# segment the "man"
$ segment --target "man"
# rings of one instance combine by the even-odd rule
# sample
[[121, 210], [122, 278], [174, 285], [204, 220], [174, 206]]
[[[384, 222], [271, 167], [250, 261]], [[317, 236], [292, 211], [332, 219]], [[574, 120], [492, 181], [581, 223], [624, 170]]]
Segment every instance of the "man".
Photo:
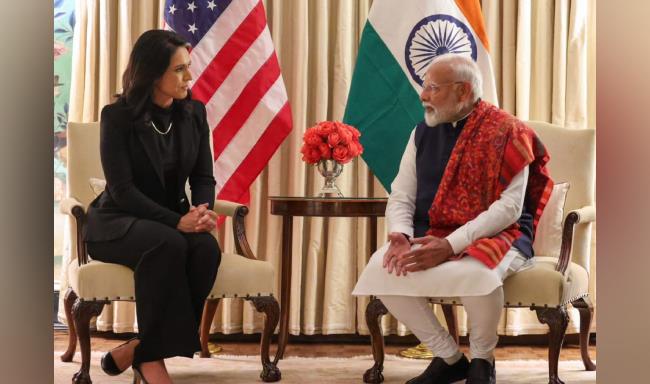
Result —
[[[468, 384], [496, 383], [493, 350], [498, 342], [497, 327], [504, 302], [502, 283], [506, 277], [532, 263], [532, 243], [537, 222], [552, 189], [552, 183], [545, 166], [549, 158], [543, 145], [532, 130], [513, 116], [481, 99], [481, 77], [477, 64], [465, 56], [446, 54], [435, 58], [426, 72], [421, 98], [425, 112], [425, 121], [416, 126], [409, 139], [387, 204], [386, 213], [389, 229], [388, 242], [374, 254], [360, 277], [353, 294], [378, 296], [390, 312], [410, 329], [436, 356], [424, 372], [406, 383], [450, 383], [466, 379]], [[428, 305], [427, 297], [459, 297], [468, 315], [471, 363], [461, 352], [451, 336], [440, 324]]]

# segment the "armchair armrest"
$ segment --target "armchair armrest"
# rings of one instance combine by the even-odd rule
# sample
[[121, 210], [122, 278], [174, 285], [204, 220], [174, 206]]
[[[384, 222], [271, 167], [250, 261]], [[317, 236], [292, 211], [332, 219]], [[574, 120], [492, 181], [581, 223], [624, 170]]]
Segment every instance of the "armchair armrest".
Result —
[[246, 237], [244, 221], [244, 217], [248, 214], [249, 210], [246, 206], [241, 204], [224, 200], [219, 200], [215, 200], [213, 211], [219, 215], [224, 215], [232, 217], [233, 232], [235, 239], [235, 245], [237, 253], [249, 259], [256, 259], [251, 249]]
[[245, 205], [225, 200], [221, 200], [215, 199], [214, 206], [213, 210], [219, 215], [223, 215], [227, 216], [234, 217], [237, 211], [241, 207], [245, 207]]
[[60, 202], [60, 209], [61, 213], [69, 215], [75, 219], [76, 237], [77, 258], [80, 266], [88, 262], [88, 258], [86, 250], [86, 245], [83, 239], [83, 226], [85, 225], [86, 217], [86, 211], [84, 205], [74, 198], [69, 197], [64, 199]]
[[570, 211], [569, 214], [576, 213], [578, 216], [576, 224], [593, 222], [596, 221], [596, 208], [590, 205], [589, 206], [585, 206], [581, 208]]
[[569, 212], [566, 217], [563, 228], [562, 239], [560, 254], [556, 268], [556, 270], [564, 274], [569, 264], [573, 238], [574, 228], [575, 224], [581, 224], [593, 222], [596, 220], [596, 211], [595, 207], [590, 205]]
[[80, 209], [85, 215], [85, 210], [83, 204], [74, 198], [69, 197], [62, 199], [59, 205], [60, 212], [71, 216], [76, 217], [76, 212]]

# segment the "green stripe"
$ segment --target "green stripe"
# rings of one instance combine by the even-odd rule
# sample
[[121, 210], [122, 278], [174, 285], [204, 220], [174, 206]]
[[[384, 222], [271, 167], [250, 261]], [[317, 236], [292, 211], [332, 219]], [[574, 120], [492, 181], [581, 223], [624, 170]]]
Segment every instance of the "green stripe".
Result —
[[423, 118], [423, 110], [419, 97], [400, 66], [370, 23], [366, 22], [363, 32], [344, 117], [344, 122], [358, 128], [362, 134], [360, 140], [364, 148], [363, 158], [386, 190], [390, 192], [390, 185], [397, 174], [402, 155], [411, 131]]

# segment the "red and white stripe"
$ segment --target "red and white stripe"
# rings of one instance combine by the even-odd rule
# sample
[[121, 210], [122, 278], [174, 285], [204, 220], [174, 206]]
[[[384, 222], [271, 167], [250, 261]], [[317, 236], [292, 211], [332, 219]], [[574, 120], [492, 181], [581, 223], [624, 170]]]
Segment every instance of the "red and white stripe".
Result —
[[231, 2], [224, 12], [215, 22], [207, 33], [191, 51], [191, 70], [194, 80], [192, 87], [193, 97], [206, 105], [208, 123], [212, 131], [212, 141], [217, 198], [242, 202], [246, 199], [249, 186], [259, 174], [292, 128], [291, 113], [285, 88], [273, 43], [266, 21], [265, 11], [261, 0], [237, 0]]

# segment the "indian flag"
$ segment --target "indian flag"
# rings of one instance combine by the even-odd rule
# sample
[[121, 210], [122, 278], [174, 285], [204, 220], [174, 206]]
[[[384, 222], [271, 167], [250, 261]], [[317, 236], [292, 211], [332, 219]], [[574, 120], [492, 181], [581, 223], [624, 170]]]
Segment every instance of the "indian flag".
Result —
[[479, 0], [375, 0], [373, 4], [363, 31], [343, 121], [358, 128], [361, 132], [361, 142], [364, 147], [363, 158], [384, 187], [390, 192], [390, 185], [397, 173], [402, 155], [411, 131], [423, 118], [423, 109], [419, 99], [424, 75], [429, 64], [438, 54], [453, 53], [470, 56], [478, 65], [483, 75], [483, 99], [494, 104], [498, 104], [488, 42], [480, 6]]

